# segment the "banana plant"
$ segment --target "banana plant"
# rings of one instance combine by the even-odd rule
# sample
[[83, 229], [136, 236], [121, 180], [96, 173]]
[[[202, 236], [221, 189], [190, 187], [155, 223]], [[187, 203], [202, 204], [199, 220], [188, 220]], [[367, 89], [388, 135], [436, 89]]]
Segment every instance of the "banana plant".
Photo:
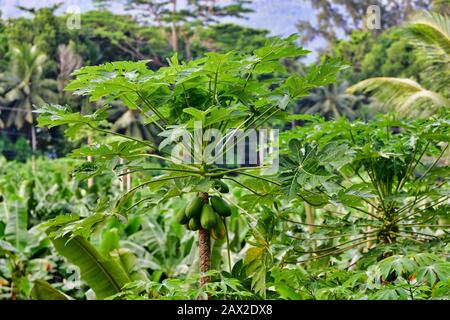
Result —
[[[1, 294], [6, 297], [13, 300], [26, 298], [29, 295], [33, 278], [38, 277], [45, 273], [50, 264], [47, 258], [34, 257], [39, 252], [48, 248], [48, 241], [43, 233], [37, 226], [28, 229], [28, 216], [27, 205], [21, 195], [17, 194], [10, 198], [4, 200], [0, 205], [1, 208], [0, 213], [4, 217], [6, 222], [4, 228], [0, 228], [0, 281], [2, 279]], [[30, 278], [29, 274], [33, 275]]]

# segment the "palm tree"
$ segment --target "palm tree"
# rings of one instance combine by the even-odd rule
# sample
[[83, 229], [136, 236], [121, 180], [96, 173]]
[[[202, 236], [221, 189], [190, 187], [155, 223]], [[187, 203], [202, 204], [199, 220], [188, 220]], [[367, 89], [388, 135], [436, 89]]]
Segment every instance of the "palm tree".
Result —
[[325, 87], [318, 88], [318, 89], [311, 93], [311, 95], [303, 101], [309, 108], [304, 112], [311, 114], [319, 113], [326, 116], [331, 116], [337, 119], [342, 117], [344, 115], [350, 119], [354, 119], [356, 116], [356, 110], [365, 100], [363, 96], [354, 95], [345, 92], [348, 84], [343, 80], [340, 84], [334, 83]]
[[5, 125], [8, 127], [13, 126], [21, 130], [27, 122], [30, 126], [31, 138], [31, 143], [33, 151], [32, 164], [33, 172], [35, 169], [35, 160], [34, 155], [36, 148], [36, 134], [32, 112], [35, 105], [42, 105], [47, 101], [56, 101], [57, 95], [55, 91], [56, 87], [56, 81], [52, 79], [47, 79], [43, 78], [44, 65], [47, 59], [46, 55], [40, 52], [38, 48], [33, 45], [26, 44], [11, 48], [11, 59], [8, 70], [0, 75], [0, 102], [6, 104], [10, 110], [7, 115]]
[[448, 16], [437, 13], [430, 12], [426, 12], [418, 16], [404, 27], [404, 33], [419, 52], [421, 57], [420, 63], [423, 67], [423, 78], [428, 79], [421, 84], [412, 79], [385, 77], [373, 78], [365, 80], [351, 87], [346, 91], [350, 93], [361, 92], [369, 93], [391, 108], [395, 108], [400, 115], [419, 116], [427, 116], [434, 112], [441, 107], [446, 107], [450, 106], [449, 94], [450, 80], [450, 21]]
[[65, 93], [64, 89], [67, 84], [71, 80], [73, 72], [81, 67], [83, 63], [82, 57], [75, 52], [75, 43], [71, 41], [68, 45], [64, 44], [60, 44], [58, 47], [58, 65], [59, 73], [57, 79], [57, 85], [60, 96], [60, 101], [68, 101], [69, 99]]

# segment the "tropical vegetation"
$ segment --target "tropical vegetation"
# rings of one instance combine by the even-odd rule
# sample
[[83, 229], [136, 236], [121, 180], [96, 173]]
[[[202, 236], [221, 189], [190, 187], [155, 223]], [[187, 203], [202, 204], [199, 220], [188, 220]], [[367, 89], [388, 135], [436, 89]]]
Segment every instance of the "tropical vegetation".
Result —
[[[274, 36], [271, 32], [240, 25], [256, 8], [251, 1], [191, 1], [185, 8], [176, 1], [97, 1], [95, 10], [82, 13], [80, 28], [68, 28], [69, 14], [58, 14], [59, 5], [41, 8], [20, 8], [28, 15], [0, 19], [0, 300], [128, 300], [189, 299], [240, 300], [244, 299], [319, 300], [444, 300], [450, 299], [450, 197], [449, 26], [449, 1], [390, 1], [380, 3], [386, 13], [383, 29], [371, 30], [364, 27], [369, 1], [311, 1], [316, 20], [298, 22], [294, 36]], [[258, 132], [258, 148], [253, 150], [244, 132]], [[311, 58], [311, 40], [322, 39], [318, 55]], [[123, 4], [125, 14], [108, 11], [110, 2]], [[249, 153], [241, 159], [232, 152], [240, 146]], [[269, 131], [274, 140], [262, 141]]]

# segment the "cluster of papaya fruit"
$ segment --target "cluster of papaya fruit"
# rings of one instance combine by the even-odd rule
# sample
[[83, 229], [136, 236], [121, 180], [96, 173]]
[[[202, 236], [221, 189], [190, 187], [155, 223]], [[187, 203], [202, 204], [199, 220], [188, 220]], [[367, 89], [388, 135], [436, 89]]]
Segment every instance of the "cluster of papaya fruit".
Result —
[[[200, 229], [209, 230], [212, 237], [217, 240], [222, 240], [225, 236], [225, 227], [223, 219], [231, 215], [231, 207], [225, 200], [218, 196], [214, 195], [208, 199], [208, 203], [203, 203], [203, 199], [201, 197], [197, 196], [190, 202], [186, 206], [186, 207], [179, 212], [176, 218], [177, 222], [183, 225], [185, 225], [188, 230], [196, 231]], [[222, 183], [222, 187], [226, 186], [227, 189], [219, 188], [217, 189], [223, 193], [228, 192], [228, 187]], [[220, 183], [216, 186], [220, 187]]]

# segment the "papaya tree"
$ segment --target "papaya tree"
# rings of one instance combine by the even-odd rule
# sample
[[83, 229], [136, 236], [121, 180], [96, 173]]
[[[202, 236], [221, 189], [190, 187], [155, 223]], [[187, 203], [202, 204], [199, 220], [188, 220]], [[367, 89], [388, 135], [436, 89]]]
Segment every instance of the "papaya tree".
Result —
[[[280, 217], [292, 226], [286, 236], [292, 245], [283, 259], [285, 263], [308, 263], [338, 255], [355, 249], [375, 256], [379, 254], [384, 258], [406, 246], [434, 246], [434, 252], [445, 251], [445, 245], [448, 241], [449, 215], [449, 159], [446, 155], [449, 145], [449, 115], [447, 111], [428, 119], [410, 120], [397, 120], [391, 115], [381, 116], [374, 121], [350, 121], [344, 118], [330, 123], [318, 117], [300, 115], [306, 124], [282, 135], [283, 144], [279, 180], [287, 197], [293, 201], [279, 210]], [[292, 205], [297, 200], [315, 206], [319, 213], [314, 225], [302, 222]], [[314, 226], [314, 232], [307, 236], [299, 234], [303, 227]]]
[[[86, 178], [103, 175], [118, 178], [125, 171], [140, 178], [130, 189], [116, 197], [99, 198], [98, 206], [89, 217], [63, 216], [48, 223], [52, 230], [48, 233], [57, 246], [63, 245], [58, 238], [69, 237], [64, 246], [69, 246], [73, 239], [88, 238], [95, 227], [112, 218], [126, 221], [130, 211], [137, 209], [143, 211], [150, 206], [157, 207], [173, 197], [185, 199], [186, 206], [177, 216], [178, 222], [185, 225], [188, 230], [198, 231], [200, 277], [200, 298], [208, 298], [201, 293], [202, 286], [210, 280], [206, 274], [211, 265], [210, 236], [217, 240], [227, 237], [226, 219], [231, 213], [230, 202], [225, 200], [230, 187], [223, 181], [231, 180], [236, 181], [236, 176], [245, 176], [268, 184], [270, 180], [258, 174], [260, 169], [267, 169], [268, 163], [258, 161], [252, 165], [234, 158], [226, 163], [220, 163], [243, 138], [237, 139], [238, 132], [259, 128], [275, 117], [285, 117], [284, 111], [288, 105], [305, 96], [314, 88], [332, 83], [336, 80], [336, 73], [345, 67], [339, 60], [328, 60], [320, 65], [312, 65], [304, 75], [287, 75], [282, 59], [296, 59], [305, 55], [309, 52], [297, 45], [295, 35], [284, 39], [272, 38], [262, 47], [254, 50], [252, 54], [243, 54], [239, 52], [207, 53], [205, 57], [184, 63], [179, 61], [176, 54], [168, 62], [168, 66], [153, 71], [147, 67], [148, 61], [123, 61], [84, 67], [75, 72], [75, 79], [65, 88], [77, 95], [88, 96], [91, 102], [100, 103], [104, 106], [91, 114], [73, 113], [70, 106], [46, 105], [39, 110], [38, 124], [49, 128], [64, 125], [68, 136], [76, 135], [79, 130], [85, 128], [101, 134], [92, 145], [83, 146], [73, 151], [72, 155], [81, 158], [92, 157], [93, 161], [82, 165], [76, 171], [77, 177]], [[117, 101], [142, 115], [145, 124], [160, 132], [158, 141], [150, 141], [108, 130], [109, 105]], [[241, 183], [241, 186], [258, 194], [253, 187]], [[207, 131], [214, 128], [219, 135], [214, 136]]]

